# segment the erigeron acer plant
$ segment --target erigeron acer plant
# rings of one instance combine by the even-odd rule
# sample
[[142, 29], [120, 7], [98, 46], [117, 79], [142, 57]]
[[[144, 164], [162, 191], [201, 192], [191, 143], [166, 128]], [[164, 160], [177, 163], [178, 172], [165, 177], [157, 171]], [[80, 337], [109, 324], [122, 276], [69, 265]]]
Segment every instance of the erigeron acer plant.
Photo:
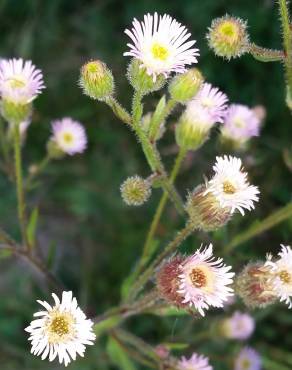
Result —
[[[88, 147], [84, 125], [68, 117], [52, 121], [52, 135], [48, 140], [46, 157], [37, 165], [33, 166], [27, 177], [23, 177], [22, 152], [25, 148], [25, 136], [30, 122], [33, 101], [45, 88], [42, 73], [31, 62], [20, 59], [2, 60], [0, 66], [1, 115], [6, 120], [5, 133], [10, 140], [2, 141], [3, 167], [14, 157], [14, 174], [7, 173], [16, 186], [21, 241], [15, 241], [2, 230], [0, 247], [26, 259], [42, 273], [53, 291], [54, 306], [42, 300], [37, 302], [45, 308], [34, 314], [34, 319], [27, 328], [32, 353], [50, 361], [57, 359], [66, 366], [79, 355], [84, 356], [87, 345], [99, 345], [99, 336], [108, 335], [110, 344], [124, 356], [129, 355], [149, 368], [185, 370], [210, 370], [216, 367], [216, 361], [196, 352], [178, 359], [165, 346], [154, 347], [125, 329], [127, 317], [146, 313], [159, 315], [186, 314], [206, 321], [211, 309], [217, 312], [228, 305], [235, 294], [241, 298], [247, 308], [262, 308], [283, 300], [291, 309], [292, 285], [292, 249], [284, 245], [277, 259], [267, 255], [266, 260], [252, 262], [238, 270], [228, 265], [228, 252], [242, 242], [292, 216], [292, 203], [261, 221], [258, 225], [241, 233], [222, 249], [213, 246], [195, 245], [190, 255], [182, 255], [179, 249], [184, 240], [200, 230], [210, 232], [220, 229], [235, 217], [244, 217], [247, 211], [252, 211], [260, 200], [260, 191], [249, 178], [241, 159], [232, 155], [215, 156], [212, 177], [201, 176], [201, 181], [181, 196], [174, 185], [182, 163], [188, 152], [198, 150], [209, 140], [212, 127], [219, 127], [219, 140], [224, 147], [235, 149], [240, 153], [248, 148], [251, 137], [258, 136], [263, 117], [256, 108], [250, 108], [239, 103], [230, 103], [226, 94], [206, 80], [200, 70], [199, 51], [186, 28], [168, 15], [146, 14], [143, 21], [134, 20], [131, 30], [124, 31], [130, 40], [125, 56], [131, 56], [126, 77], [134, 89], [131, 114], [116, 99], [114, 77], [107, 65], [99, 60], [90, 61], [81, 68], [80, 83], [84, 94], [109, 106], [117, 117], [132, 131], [143, 151], [149, 168], [149, 176], [144, 179], [137, 174], [126, 179], [121, 186], [121, 197], [128, 206], [140, 206], [146, 203], [153, 191], [163, 191], [139, 260], [129, 276], [124, 277], [122, 302], [101, 315], [88, 319], [80, 308], [72, 292], [67, 290], [49, 270], [34, 245], [36, 214], [28, 209], [25, 199], [34, 188], [34, 182], [51, 161], [81, 153]], [[234, 17], [226, 16], [213, 21], [207, 35], [209, 45], [217, 55], [230, 59], [248, 53], [262, 61], [284, 61], [287, 81], [287, 105], [292, 107], [292, 32], [289, 28], [287, 2], [280, 0], [279, 5], [284, 34], [284, 52], [262, 49], [249, 41], [246, 22]], [[248, 313], [235, 311], [233, 315], [217, 321], [213, 328], [218, 337], [244, 341], [251, 336], [255, 328], [254, 318]], [[169, 243], [162, 247], [152, 242], [168, 198], [185, 222], [183, 228], [177, 232]], [[167, 119], [173, 113], [177, 120], [174, 136], [179, 152], [169, 175], [160, 154], [158, 142], [168, 128]], [[244, 347], [231, 359], [235, 370], [260, 370], [262, 358], [253, 348]], [[143, 102], [151, 92], [165, 90], [153, 112], [144, 112]], [[205, 173], [212, 172], [210, 166]]]

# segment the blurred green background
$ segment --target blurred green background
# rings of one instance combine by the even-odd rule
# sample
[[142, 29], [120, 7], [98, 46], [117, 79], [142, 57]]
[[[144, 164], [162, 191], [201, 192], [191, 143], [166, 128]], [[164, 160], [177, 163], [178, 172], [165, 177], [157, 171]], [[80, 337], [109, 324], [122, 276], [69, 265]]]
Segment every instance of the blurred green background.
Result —
[[[42, 177], [41, 185], [31, 193], [28, 199], [31, 208], [38, 206], [40, 211], [38, 239], [42, 254], [46, 257], [50, 253], [50, 267], [76, 295], [82, 307], [93, 316], [118, 303], [121, 283], [130, 272], [140, 252], [161, 191], [155, 190], [149, 202], [140, 208], [129, 208], [122, 203], [119, 192], [120, 183], [128, 176], [138, 174], [147, 177], [150, 173], [134, 135], [116, 119], [107, 107], [84, 96], [78, 86], [79, 70], [83, 63], [91, 59], [98, 58], [106, 62], [115, 75], [117, 96], [126, 107], [130, 108], [131, 89], [125, 77], [128, 59], [122, 56], [128, 41], [123, 32], [130, 24], [133, 17], [141, 18], [146, 12], [168, 13], [187, 26], [196, 40], [201, 54], [198, 65], [208, 80], [226, 92], [232, 102], [239, 102], [252, 106], [260, 104], [267, 108], [267, 118], [260, 137], [254, 140], [249, 151], [242, 156], [254, 182], [261, 188], [261, 200], [255, 211], [242, 218], [238, 216], [222, 231], [212, 234], [198, 233], [183, 244], [183, 249], [190, 252], [201, 244], [212, 240], [219, 254], [225, 243], [257, 219], [261, 219], [291, 200], [291, 171], [283, 153], [291, 148], [292, 127], [291, 116], [284, 102], [283, 67], [278, 63], [260, 63], [248, 56], [229, 62], [217, 57], [208, 49], [205, 34], [213, 18], [229, 13], [248, 20], [251, 39], [262, 46], [281, 48], [281, 35], [276, 0], [183, 0], [179, 1], [161, 0], [138, 1], [96, 0], [0, 0], [0, 57], [20, 57], [32, 60], [43, 72], [47, 88], [35, 103], [33, 122], [29, 130], [24, 152], [26, 167], [41, 160], [45, 154], [45, 146], [50, 134], [50, 120], [70, 115], [84, 123], [89, 137], [89, 147], [84, 155], [53, 162]], [[38, 308], [35, 299], [50, 299], [48, 291], [40, 276], [23, 262], [3, 257], [0, 263], [0, 369], [59, 369], [58, 364], [43, 362], [30, 354], [26, 334], [22, 331]], [[194, 321], [190, 318], [162, 318], [147, 316], [130, 320], [127, 326], [153, 344], [163, 341], [194, 341], [195, 345], [186, 350], [188, 354], [194, 349], [209, 355], [216, 370], [233, 368], [223, 363], [220, 353], [227, 349], [231, 354], [237, 347], [231, 342], [195, 341], [197, 330], [210, 330], [210, 320]], [[270, 360], [276, 362], [266, 369], [291, 369], [292, 327], [292, 315], [285, 306], [278, 306], [255, 313], [259, 325], [250, 343], [260, 351], [269, 352]], [[280, 243], [291, 243], [292, 220], [288, 220], [236, 249], [226, 260], [238, 270], [250, 259], [263, 258], [268, 251], [277, 251]], [[182, 195], [202, 181], [203, 174], [209, 174], [215, 155], [222, 154], [215, 131], [203, 149], [187, 158], [177, 183]], [[15, 194], [7, 179], [1, 173], [0, 182], [1, 199], [0, 214], [2, 227], [17, 238], [18, 234]], [[102, 340], [88, 350], [86, 357], [71, 365], [72, 369], [92, 370], [115, 369], [110, 363]], [[158, 237], [166, 243], [182, 223], [170, 204], [159, 226]], [[167, 166], [171, 165], [176, 150], [172, 128], [175, 118], [173, 114], [166, 137], [158, 144]], [[160, 92], [147, 99], [146, 108], [152, 110]], [[236, 306], [242, 308], [240, 301]]]

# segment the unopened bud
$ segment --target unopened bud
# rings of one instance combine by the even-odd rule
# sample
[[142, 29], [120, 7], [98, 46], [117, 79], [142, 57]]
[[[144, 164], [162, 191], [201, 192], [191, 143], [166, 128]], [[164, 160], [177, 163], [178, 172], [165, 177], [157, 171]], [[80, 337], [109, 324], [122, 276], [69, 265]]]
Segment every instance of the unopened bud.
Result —
[[216, 55], [229, 59], [238, 57], [248, 51], [249, 41], [249, 36], [247, 32], [247, 26], [246, 22], [238, 18], [227, 15], [226, 16], [219, 18], [213, 20], [208, 32], [207, 37], [210, 48], [214, 51]]
[[121, 186], [120, 191], [121, 191], [121, 195], [126, 204], [132, 206], [139, 206], [146, 202], [149, 198], [151, 194], [151, 183], [137, 175], [135, 176], [129, 177], [129, 178], [125, 180]]
[[190, 222], [194, 223], [194, 227], [201, 229], [205, 231], [212, 231], [224, 226], [231, 218], [231, 212], [229, 208], [222, 208], [220, 204], [213, 194], [209, 193], [205, 194], [206, 190], [206, 185], [200, 185], [194, 189], [188, 196], [185, 208], [188, 213], [190, 218]]
[[65, 153], [57, 144], [52, 138], [48, 141], [47, 146], [47, 151], [50, 158], [55, 159], [60, 159], [64, 158], [66, 154]]
[[146, 95], [150, 93], [161, 89], [165, 85], [166, 78], [161, 74], [154, 78], [153, 76], [148, 74], [146, 68], [142, 66], [141, 62], [136, 59], [132, 59], [129, 65], [127, 75], [129, 81], [133, 88], [137, 91], [142, 95]]
[[94, 99], [103, 100], [113, 95], [114, 89], [114, 79], [112, 73], [108, 68], [105, 63], [98, 60], [87, 62], [81, 69], [80, 84], [85, 94]]
[[197, 68], [193, 68], [184, 73], [176, 75], [172, 80], [169, 85], [169, 92], [171, 96], [174, 100], [179, 102], [184, 103], [192, 99], [196, 95], [200, 88], [204, 80], [202, 74]]
[[270, 282], [270, 274], [263, 262], [258, 262], [254, 263], [251, 263], [246, 266], [241, 273], [237, 275], [235, 282], [235, 290], [236, 294], [240, 296], [247, 307], [252, 308], [263, 308], [274, 303], [277, 299], [277, 297]]

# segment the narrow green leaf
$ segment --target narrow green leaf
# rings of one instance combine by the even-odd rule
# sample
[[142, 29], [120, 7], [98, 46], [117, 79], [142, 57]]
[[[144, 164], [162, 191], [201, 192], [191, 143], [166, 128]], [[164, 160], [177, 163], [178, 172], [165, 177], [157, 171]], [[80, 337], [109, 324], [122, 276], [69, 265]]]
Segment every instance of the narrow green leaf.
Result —
[[119, 343], [112, 338], [109, 338], [107, 344], [107, 352], [112, 361], [112, 363], [116, 365], [118, 369], [127, 370], [134, 370], [136, 369], [134, 364], [130, 359], [127, 354]]
[[27, 228], [27, 234], [28, 242], [31, 247], [34, 247], [35, 243], [35, 239], [37, 226], [38, 218], [38, 208], [34, 208], [34, 209], [31, 214], [30, 217]]

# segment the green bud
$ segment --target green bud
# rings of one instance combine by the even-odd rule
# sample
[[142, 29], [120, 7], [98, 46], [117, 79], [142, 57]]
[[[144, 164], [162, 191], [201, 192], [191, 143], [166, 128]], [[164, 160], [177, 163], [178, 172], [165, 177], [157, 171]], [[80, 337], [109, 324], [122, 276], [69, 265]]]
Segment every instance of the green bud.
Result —
[[132, 59], [129, 65], [127, 73], [128, 79], [133, 88], [141, 94], [146, 95], [150, 93], [161, 89], [164, 85], [166, 80], [164, 76], [161, 74], [157, 76], [155, 82], [152, 76], [148, 74], [146, 68], [142, 66], [140, 61], [136, 59]]
[[151, 194], [151, 184], [146, 180], [137, 175], [135, 176], [130, 177], [123, 182], [120, 189], [122, 198], [127, 205], [135, 206], [139, 206], [146, 202], [149, 198]]
[[106, 64], [98, 60], [97, 60], [86, 63], [81, 69], [80, 84], [85, 94], [94, 99], [103, 100], [113, 95], [114, 89], [114, 80], [113, 76], [111, 72], [106, 65]]
[[5, 120], [6, 120], [11, 123], [16, 123], [18, 124], [26, 120], [30, 117], [32, 109], [32, 105], [30, 104], [16, 104], [10, 101], [4, 100], [1, 103], [1, 114]]
[[56, 140], [50, 139], [47, 144], [47, 151], [50, 158], [55, 159], [60, 159], [64, 158], [66, 154], [61, 150], [55, 141]]
[[190, 100], [196, 95], [200, 88], [204, 80], [202, 74], [197, 68], [193, 68], [184, 73], [176, 75], [172, 80], [169, 85], [168, 89], [171, 96], [174, 100], [181, 103], [185, 103]]

